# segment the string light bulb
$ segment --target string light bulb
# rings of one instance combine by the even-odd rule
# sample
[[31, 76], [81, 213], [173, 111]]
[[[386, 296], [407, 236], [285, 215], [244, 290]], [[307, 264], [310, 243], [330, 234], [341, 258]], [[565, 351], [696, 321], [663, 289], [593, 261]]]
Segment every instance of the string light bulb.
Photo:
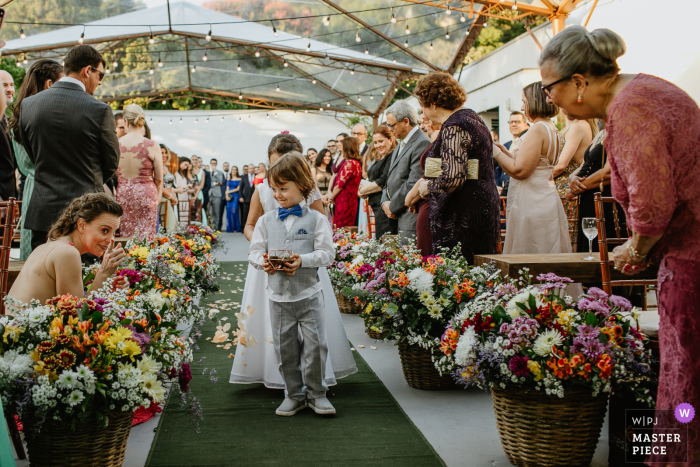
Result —
[[158, 65], [160, 67], [164, 66], [163, 65], [161, 58], [159, 56]]
[[330, 22], [330, 16], [326, 16], [323, 21], [323, 23], [325, 26], [329, 26]]
[[368, 55], [369, 53], [369, 51], [367, 47], [365, 50], [365, 54]]
[[409, 46], [407, 38], [404, 45], [406, 48]]
[[106, 74], [109, 74], [110, 73], [110, 69], [108, 66], [105, 71]]
[[196, 65], [194, 65], [191, 71], [193, 73], [197, 72], [196, 71]]
[[308, 113], [308, 109], [305, 109], [305, 113], [309, 114]]
[[349, 101], [346, 102], [347, 105], [351, 105], [351, 102]]
[[361, 101], [361, 96], [358, 96], [358, 101]]
[[276, 90], [278, 93], [280, 90], [280, 89], [279, 85], [277, 85]]
[[115, 60], [117, 59], [115, 59], [112, 64], [115, 69], [118, 67], [118, 62]]
[[316, 80], [314, 79], [312, 79], [312, 84], [316, 84]]
[[240, 62], [237, 66], [237, 71], [241, 71], [241, 67]]
[[206, 41], [211, 41], [212, 37], [212, 33], [211, 26], [210, 24], [210, 28], [206, 36], [205, 37]]
[[224, 116], [222, 116], [221, 119], [221, 121], [224, 121]]
[[256, 49], [255, 56], [256, 57], [260, 57], [260, 53], [259, 50]]
[[462, 13], [460, 19], [461, 22], [465, 22], [466, 20], [466, 19], [463, 12]]
[[286, 59], [283, 59], [283, 65], [284, 67], [288, 67], [288, 62], [287, 64]]
[[26, 39], [26, 35], [21, 25], [20, 28], [20, 37], [22, 40]]
[[180, 117], [179, 122], [181, 125], [183, 122], [182, 117]]
[[449, 4], [450, 3], [448, 3], [446, 11], [445, 10], [446, 15], [451, 15], [451, 10]]
[[397, 21], [393, 13], [393, 6], [391, 9], [391, 23], [396, 23]]
[[78, 44], [83, 44], [84, 40], [85, 31], [84, 33], [84, 30], [81, 34], [81, 35], [78, 41], [80, 43]]
[[205, 63], [208, 59], [208, 54], [206, 51], [203, 57], [203, 61], [205, 61]]
[[518, 8], [517, 4], [517, 0], [514, 0], [514, 2], [512, 6], [512, 10], [517, 10]]
[[19, 66], [21, 66], [21, 60], [20, 62], [19, 57], [16, 61], [16, 65]]
[[393, 63], [396, 64], [397, 62], [395, 58], [393, 58]]
[[332, 105], [329, 103], [327, 103], [327, 107], [330, 107]]
[[355, 39], [357, 43], [361, 42], [361, 38], [359, 34], [359, 30], [357, 30], [356, 33], [356, 37]]
[[405, 34], [410, 34], [410, 28], [409, 30], [408, 20], [406, 23]]
[[351, 75], [354, 75], [354, 69], [351, 69], [350, 71]]
[[166, 99], [163, 99], [162, 104], [165, 105], [166, 103]]
[[196, 118], [194, 123], [197, 124], [198, 122], [198, 118]]
[[274, 117], [277, 118], [277, 114], [278, 115], [276, 111]]
[[149, 74], [154, 74], [154, 70], [152, 66], [151, 66], [149, 70]]
[[149, 37], [149, 44], [153, 45], [155, 43], [154, 36], [152, 32], [152, 30]]
[[374, 95], [370, 94], [370, 99], [373, 100], [373, 96]]
[[321, 107], [320, 106], [319, 111], [323, 111], [323, 108]]
[[266, 116], [267, 119], [269, 119], [269, 113], [267, 113]]
[[433, 50], [433, 45], [431, 41], [430, 46], [430, 50]]
[[238, 97], [240, 101], [243, 97], [242, 94], [242, 93], [241, 94], [240, 92]]
[[449, 39], [450, 38], [449, 29], [447, 29], [446, 32], [446, 39]]
[[385, 91], [382, 91], [382, 96], [385, 96], [386, 95]]
[[170, 119], [169, 124], [172, 124], [172, 119]]
[[239, 116], [239, 122], [242, 122], [242, 118], [243, 117]]
[[202, 101], [202, 104], [205, 104], [206, 102], [206, 101], [204, 98]]
[[278, 37], [278, 33], [275, 26], [273, 24], [273, 33], [275, 37]]
[[153, 124], [153, 120], [151, 116], [150, 121], [150, 123]]
[[311, 51], [311, 46], [310, 41], [307, 45], [306, 51], [309, 52]]
[[205, 123], [209, 123], [209, 117], [207, 117]]
[[23, 61], [23, 64], [28, 64], [28, 58], [27, 60], [26, 56], [25, 54]]

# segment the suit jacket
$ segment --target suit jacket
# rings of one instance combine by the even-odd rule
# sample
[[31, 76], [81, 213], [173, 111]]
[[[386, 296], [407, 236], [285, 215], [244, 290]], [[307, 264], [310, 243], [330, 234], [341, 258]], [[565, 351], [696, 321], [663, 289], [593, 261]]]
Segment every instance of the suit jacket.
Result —
[[20, 134], [29, 158], [35, 164], [35, 184], [24, 227], [33, 230], [48, 231], [64, 208], [74, 199], [88, 192], [103, 192], [103, 183], [115, 174], [119, 165], [120, 153], [115, 121], [111, 107], [88, 94], [77, 84], [59, 81], [49, 89], [23, 100], [21, 104]]
[[3, 200], [7, 200], [11, 197], [17, 197], [15, 171], [17, 167], [15, 160], [14, 148], [11, 139], [11, 133], [7, 131], [8, 122], [6, 116], [0, 116], [0, 196]]
[[369, 145], [367, 144], [365, 144], [364, 148], [360, 151], [360, 155], [363, 156], [366, 154], [369, 149]]
[[420, 158], [430, 144], [430, 140], [419, 128], [411, 137], [401, 152], [399, 144], [393, 152], [386, 185], [382, 193], [382, 203], [390, 201], [389, 210], [397, 216], [400, 230], [409, 231], [415, 231], [417, 215], [409, 212], [405, 205], [405, 198], [408, 193], [422, 176], [422, 170], [420, 164]]
[[225, 190], [225, 185], [226, 181], [223, 172], [217, 170], [211, 173], [211, 187], [209, 193], [210, 198], [223, 198]]
[[255, 186], [250, 186], [250, 177], [248, 174], [244, 174], [241, 178], [241, 184], [240, 197], [244, 203], [250, 203], [252, 199], [253, 194], [255, 190]]
[[209, 171], [204, 169], [202, 169], [202, 176], [204, 176], [204, 184], [202, 189], [203, 199], [204, 203], [208, 203], [209, 199], [209, 193], [211, 186], [211, 175]]

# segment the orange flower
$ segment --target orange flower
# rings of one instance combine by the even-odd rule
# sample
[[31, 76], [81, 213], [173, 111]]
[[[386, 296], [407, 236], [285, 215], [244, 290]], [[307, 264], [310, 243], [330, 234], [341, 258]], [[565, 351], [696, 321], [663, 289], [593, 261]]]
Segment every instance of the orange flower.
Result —
[[604, 353], [600, 358], [596, 366], [601, 370], [600, 375], [602, 378], [607, 379], [610, 377], [612, 371], [613, 365], [612, 365], [610, 356]]
[[571, 367], [575, 368], [583, 363], [585, 359], [584, 358], [581, 354], [576, 354], [571, 357], [570, 362]]

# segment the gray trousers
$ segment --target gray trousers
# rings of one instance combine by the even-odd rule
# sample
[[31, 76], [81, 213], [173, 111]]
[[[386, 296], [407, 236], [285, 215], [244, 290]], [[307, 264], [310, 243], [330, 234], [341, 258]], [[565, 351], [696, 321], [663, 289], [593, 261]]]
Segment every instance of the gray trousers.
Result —
[[222, 198], [210, 196], [210, 199], [207, 213], [209, 226], [214, 230], [220, 230], [221, 227], [220, 222], [220, 216], [219, 216], [222, 204]]
[[[325, 397], [327, 389], [325, 374], [328, 350], [325, 331], [324, 314], [324, 299], [321, 291], [308, 298], [293, 302], [277, 302], [270, 300], [270, 312], [274, 346], [280, 373], [286, 386], [284, 395], [298, 401]], [[300, 339], [300, 330], [303, 343]]]

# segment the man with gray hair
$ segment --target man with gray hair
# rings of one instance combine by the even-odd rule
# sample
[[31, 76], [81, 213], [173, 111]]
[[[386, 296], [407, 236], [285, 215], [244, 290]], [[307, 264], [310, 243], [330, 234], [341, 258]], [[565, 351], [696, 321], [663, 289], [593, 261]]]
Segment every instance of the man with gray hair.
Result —
[[[8, 124], [8, 120], [4, 113], [0, 117], [0, 197], [5, 201], [12, 197], [17, 197], [16, 188], [16, 167], [15, 156], [13, 146], [10, 138], [10, 134], [7, 130]], [[4, 87], [2, 91], [5, 96], [5, 101], [8, 107], [13, 103], [15, 92], [13, 76], [5, 70], [0, 70], [0, 81]]]
[[420, 129], [416, 112], [405, 100], [398, 100], [386, 110], [386, 123], [396, 138], [401, 140], [392, 155], [387, 182], [382, 193], [382, 208], [388, 217], [398, 219], [398, 225], [401, 237], [401, 243], [405, 245], [409, 237], [415, 237], [417, 215], [409, 212], [405, 205], [405, 199], [407, 194], [422, 177], [422, 170], [420, 164], [420, 158], [430, 144], [430, 140]]

